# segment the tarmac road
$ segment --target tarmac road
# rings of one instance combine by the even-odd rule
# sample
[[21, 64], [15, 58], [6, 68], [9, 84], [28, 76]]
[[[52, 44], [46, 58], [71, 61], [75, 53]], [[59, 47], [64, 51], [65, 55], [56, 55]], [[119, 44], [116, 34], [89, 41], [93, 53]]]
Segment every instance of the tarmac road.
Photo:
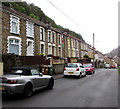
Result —
[[26, 98], [26, 99], [18, 95], [16, 96], [5, 96], [4, 94], [2, 101], [2, 106], [5, 107], [118, 107], [118, 74], [117, 69], [97, 69], [94, 75], [88, 75], [79, 79], [73, 78], [66, 78], [56, 79], [54, 88], [51, 90], [49, 90], [43, 89], [34, 93], [30, 98]]

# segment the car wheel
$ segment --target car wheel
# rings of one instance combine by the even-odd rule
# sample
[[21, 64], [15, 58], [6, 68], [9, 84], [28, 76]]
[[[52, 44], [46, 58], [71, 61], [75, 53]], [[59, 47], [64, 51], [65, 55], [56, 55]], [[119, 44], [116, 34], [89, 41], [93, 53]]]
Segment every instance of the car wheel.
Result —
[[52, 78], [50, 78], [49, 82], [47, 87], [49, 88], [47, 89], [52, 89], [54, 85], [54, 79]]
[[27, 83], [24, 88], [24, 89], [23, 93], [25, 97], [30, 97], [32, 95], [33, 91], [33, 87], [31, 83]]
[[82, 76], [80, 71], [80, 73], [78, 77], [79, 78], [83, 77]]
[[86, 71], [84, 76], [85, 78], [86, 76]]
[[94, 74], [96, 72], [94, 71], [91, 73]]
[[67, 78], [67, 75], [64, 75], [64, 78]]

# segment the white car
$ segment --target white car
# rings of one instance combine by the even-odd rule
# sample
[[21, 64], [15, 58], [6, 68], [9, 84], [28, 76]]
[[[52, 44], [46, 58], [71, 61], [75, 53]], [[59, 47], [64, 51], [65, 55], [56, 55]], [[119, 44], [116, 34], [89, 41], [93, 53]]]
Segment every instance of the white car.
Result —
[[67, 64], [64, 69], [64, 77], [69, 76], [76, 76], [80, 78], [83, 76], [86, 76], [86, 70], [85, 69], [81, 63], [67, 63]]
[[109, 64], [105, 64], [105, 68], [110, 68], [110, 65]]

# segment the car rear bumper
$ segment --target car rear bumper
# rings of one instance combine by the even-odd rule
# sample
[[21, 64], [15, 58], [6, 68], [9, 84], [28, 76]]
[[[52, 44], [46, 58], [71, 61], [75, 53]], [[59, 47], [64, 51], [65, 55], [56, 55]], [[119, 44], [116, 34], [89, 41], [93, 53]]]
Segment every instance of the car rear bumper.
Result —
[[79, 76], [81, 74], [79, 72], [75, 72], [71, 73], [67, 72], [64, 72], [64, 75], [67, 76]]
[[94, 71], [86, 71], [86, 74], [90, 74], [94, 73]]
[[2, 93], [12, 93], [10, 94], [17, 93], [23, 93], [24, 87], [24, 85], [22, 84], [0, 84], [0, 91], [2, 91]]

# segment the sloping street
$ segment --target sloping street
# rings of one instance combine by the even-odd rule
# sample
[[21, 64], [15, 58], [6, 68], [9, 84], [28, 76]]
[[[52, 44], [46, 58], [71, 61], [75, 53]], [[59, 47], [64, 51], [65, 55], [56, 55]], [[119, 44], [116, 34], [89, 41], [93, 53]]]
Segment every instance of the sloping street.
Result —
[[3, 96], [3, 102], [2, 100], [3, 106], [4, 107], [118, 107], [118, 76], [117, 69], [97, 69], [94, 75], [88, 75], [79, 79], [75, 78], [65, 78], [55, 79], [55, 85], [53, 89], [51, 90], [49, 90], [43, 89], [34, 93], [30, 98], [26, 98], [26, 99], [20, 96]]

